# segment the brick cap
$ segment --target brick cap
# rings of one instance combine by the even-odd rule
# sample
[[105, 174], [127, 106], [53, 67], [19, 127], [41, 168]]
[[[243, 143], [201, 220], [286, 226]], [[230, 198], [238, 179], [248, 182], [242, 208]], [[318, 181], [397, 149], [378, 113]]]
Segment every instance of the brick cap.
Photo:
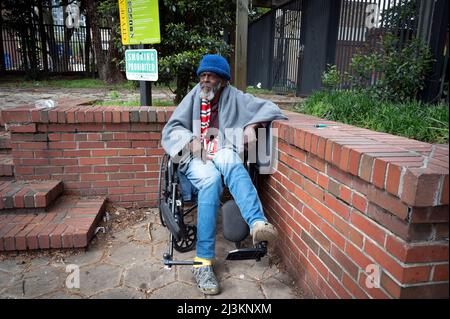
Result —
[[278, 136], [280, 140], [314, 155], [345, 172], [358, 177], [386, 192], [399, 198], [406, 204], [410, 206], [431, 206], [448, 205], [448, 191], [449, 159], [449, 145], [431, 144], [385, 133], [374, 131], [299, 113], [284, 111], [289, 121], [274, 121], [274, 128], [278, 128]]
[[[96, 100], [82, 99], [75, 99], [71, 100], [65, 99], [57, 100], [57, 106], [53, 108], [38, 109], [31, 105], [26, 105], [8, 109], [1, 111], [2, 121], [9, 126], [14, 128], [16, 132], [24, 131], [31, 132], [30, 123], [47, 124], [51, 123], [68, 124], [91, 123], [166, 123], [176, 107], [159, 107], [143, 106], [135, 107], [113, 106], [100, 106], [91, 104]], [[28, 125], [28, 128], [20, 128], [21, 125]]]

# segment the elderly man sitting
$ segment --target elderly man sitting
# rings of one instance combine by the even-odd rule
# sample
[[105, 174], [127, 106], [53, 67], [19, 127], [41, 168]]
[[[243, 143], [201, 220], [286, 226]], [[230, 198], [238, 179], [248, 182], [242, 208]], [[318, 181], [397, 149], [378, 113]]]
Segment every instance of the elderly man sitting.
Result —
[[238, 149], [234, 142], [227, 139], [226, 129], [244, 129], [244, 140], [248, 142], [256, 140], [255, 129], [274, 120], [286, 118], [274, 103], [244, 93], [229, 84], [230, 76], [230, 65], [221, 55], [205, 55], [202, 60], [198, 69], [199, 83], [192, 89], [175, 110], [162, 132], [162, 145], [166, 152], [173, 157], [185, 150], [189, 155], [181, 160], [179, 168], [186, 176], [198, 191], [197, 240], [195, 261], [201, 263], [193, 266], [193, 273], [199, 288], [204, 294], [216, 294], [220, 292], [219, 285], [213, 271], [212, 264], [215, 254], [216, 219], [223, 188], [222, 177], [249, 227], [254, 243], [265, 241], [271, 242], [277, 238], [277, 231], [266, 219], [257, 191], [238, 153]]

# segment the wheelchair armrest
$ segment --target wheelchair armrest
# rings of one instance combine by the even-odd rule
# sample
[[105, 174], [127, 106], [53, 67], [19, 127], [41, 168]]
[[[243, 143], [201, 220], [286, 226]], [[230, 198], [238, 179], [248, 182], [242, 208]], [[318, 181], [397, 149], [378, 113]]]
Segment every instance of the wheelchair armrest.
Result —
[[[255, 167], [259, 174], [265, 175], [269, 174], [273, 174], [275, 171], [275, 166], [277, 162], [277, 152], [275, 151], [277, 147], [278, 141], [277, 137], [274, 134], [272, 126], [272, 122], [271, 124], [265, 126], [265, 136], [263, 137], [258, 135], [259, 131], [257, 134], [258, 139], [257, 148], [257, 153]], [[265, 148], [262, 151], [260, 148], [261, 146]], [[265, 139], [262, 141], [260, 140]]]
[[278, 159], [276, 150], [278, 142], [277, 136], [274, 135], [274, 130], [271, 123], [265, 125], [264, 130], [259, 130], [262, 128], [258, 128], [256, 132], [257, 136], [255, 147], [250, 150], [256, 153], [249, 155], [249, 150], [246, 144], [243, 148], [244, 164], [249, 171], [255, 171], [261, 175], [269, 175], [275, 172]]

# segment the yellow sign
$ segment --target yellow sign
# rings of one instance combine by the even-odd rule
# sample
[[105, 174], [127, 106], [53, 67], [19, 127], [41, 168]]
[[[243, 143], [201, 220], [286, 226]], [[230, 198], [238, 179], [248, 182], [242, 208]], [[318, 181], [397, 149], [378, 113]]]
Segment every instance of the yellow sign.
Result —
[[159, 9], [158, 4], [158, 0], [119, 0], [119, 8], [122, 40], [122, 45], [149, 44], [160, 43]]

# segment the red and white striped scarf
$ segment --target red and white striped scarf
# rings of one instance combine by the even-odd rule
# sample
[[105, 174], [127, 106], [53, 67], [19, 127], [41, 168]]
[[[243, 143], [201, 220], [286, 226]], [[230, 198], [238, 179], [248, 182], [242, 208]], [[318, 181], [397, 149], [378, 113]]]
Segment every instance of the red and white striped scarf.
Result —
[[207, 135], [208, 130], [210, 126], [211, 114], [211, 102], [206, 99], [202, 99], [201, 104], [201, 112], [200, 116], [201, 122], [201, 141], [205, 150], [207, 151], [207, 158], [211, 160], [214, 158], [217, 151], [218, 140], [218, 136], [212, 139]]

